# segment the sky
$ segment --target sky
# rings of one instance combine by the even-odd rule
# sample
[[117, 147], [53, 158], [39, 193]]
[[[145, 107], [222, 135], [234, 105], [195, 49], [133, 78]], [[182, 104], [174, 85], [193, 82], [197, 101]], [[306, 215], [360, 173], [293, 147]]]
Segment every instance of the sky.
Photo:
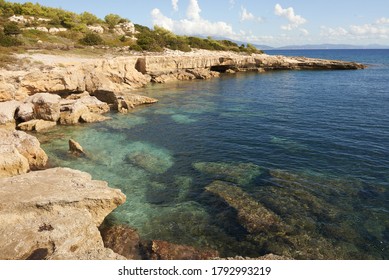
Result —
[[[330, 43], [335, 44], [352, 44], [359, 45], [378, 44], [389, 45], [389, 0], [372, 0], [368, 1], [354, 0], [318, 0], [314, 1], [300, 0], [291, 1], [285, 0], [160, 0], [141, 1], [137, 0], [126, 1], [122, 0], [97, 0], [93, 1], [79, 0], [29, 0], [47, 6], [58, 7], [80, 13], [84, 11], [92, 12], [101, 18], [110, 13], [115, 13], [136, 23], [151, 27], [158, 25], [181, 35], [195, 35], [228, 38], [239, 41], [276, 47], [290, 45]], [[29, 1], [11, 1], [23, 3]]]

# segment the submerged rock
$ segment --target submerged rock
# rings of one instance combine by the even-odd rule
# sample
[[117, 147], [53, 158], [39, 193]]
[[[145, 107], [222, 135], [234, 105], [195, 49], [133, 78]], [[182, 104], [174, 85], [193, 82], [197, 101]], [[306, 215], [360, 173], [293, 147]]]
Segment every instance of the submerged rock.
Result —
[[214, 162], [198, 162], [193, 164], [193, 167], [200, 172], [205, 173], [212, 175], [215, 179], [219, 179], [235, 183], [239, 185], [246, 185], [250, 183], [254, 179], [261, 174], [261, 168], [255, 164], [249, 163], [236, 163]]
[[100, 233], [97, 228], [110, 212], [125, 201], [125, 196], [118, 190], [109, 188], [106, 182], [92, 180], [90, 174], [66, 168], [55, 168], [42, 171], [38, 171], [9, 178], [0, 179], [0, 229], [0, 259], [8, 260], [19, 259], [123, 259], [123, 257], [114, 253], [109, 249], [105, 248]]
[[134, 229], [131, 228], [124, 225], [116, 225], [112, 226], [105, 227], [100, 230], [105, 247], [112, 249], [116, 253], [121, 255], [130, 260], [138, 260], [142, 259], [140, 248], [140, 238], [138, 232]]
[[158, 174], [163, 174], [174, 164], [173, 159], [168, 150], [162, 148], [158, 148], [146, 143], [138, 142], [134, 142], [128, 149], [130, 152], [127, 157], [128, 161], [136, 166], [146, 170], [151, 173]]
[[202, 249], [198, 249], [191, 246], [181, 245], [159, 240], [154, 240], [152, 241], [143, 243], [143, 249], [146, 255], [146, 259], [153, 260], [205, 260], [217, 258], [219, 254], [216, 250]]
[[279, 216], [265, 207], [260, 203], [251, 197], [240, 188], [230, 183], [220, 181], [216, 181], [206, 187], [206, 190], [222, 198], [226, 203], [237, 211], [237, 217], [242, 226], [246, 228], [249, 233], [267, 233], [271, 232], [278, 233], [285, 231], [285, 226]]

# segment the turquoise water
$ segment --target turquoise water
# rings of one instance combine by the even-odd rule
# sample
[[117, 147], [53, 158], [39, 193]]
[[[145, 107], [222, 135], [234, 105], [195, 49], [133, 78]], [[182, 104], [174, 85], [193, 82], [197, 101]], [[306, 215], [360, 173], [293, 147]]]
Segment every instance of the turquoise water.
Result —
[[[224, 256], [242, 255], [255, 257], [270, 252], [300, 259], [389, 259], [389, 253], [389, 112], [389, 50], [327, 51], [291, 51], [286, 54], [351, 60], [369, 64], [369, 69], [354, 71], [281, 71], [262, 74], [249, 73], [224, 76], [210, 81], [194, 81], [150, 86], [137, 92], [160, 99], [158, 104], [136, 109], [127, 115], [111, 114], [112, 120], [102, 123], [58, 128], [39, 136], [43, 147], [49, 155], [52, 165], [70, 167], [90, 172], [94, 178], [108, 181], [110, 186], [120, 188], [127, 196], [127, 202], [108, 217], [110, 222], [127, 224], [138, 229], [142, 238], [167, 240], [177, 243], [216, 249]], [[262, 210], [261, 206], [269, 210], [282, 221], [282, 226], [276, 230], [271, 228], [258, 232], [252, 231], [247, 221], [253, 218], [251, 214]], [[233, 201], [229, 203], [205, 188], [216, 180], [234, 184], [247, 195], [241, 197], [233, 190], [228, 194]], [[67, 154], [67, 142], [70, 137], [76, 140], [86, 149], [87, 157], [78, 158]]]

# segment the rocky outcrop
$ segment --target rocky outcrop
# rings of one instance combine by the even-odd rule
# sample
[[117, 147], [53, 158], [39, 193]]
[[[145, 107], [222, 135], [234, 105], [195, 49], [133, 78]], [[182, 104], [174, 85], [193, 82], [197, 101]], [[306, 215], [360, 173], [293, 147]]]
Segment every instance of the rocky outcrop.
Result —
[[69, 143], [69, 152], [76, 155], [84, 155], [85, 153], [82, 147], [79, 143], [72, 139], [70, 139], [68, 143]]
[[56, 126], [57, 124], [56, 122], [41, 120], [32, 120], [18, 124], [17, 128], [24, 131], [34, 131], [38, 132], [52, 128]]
[[0, 259], [119, 259], [125, 259], [104, 246], [98, 227], [110, 212], [125, 201], [125, 196], [118, 190], [109, 188], [106, 182], [92, 180], [89, 174], [79, 171], [63, 168], [56, 168], [30, 173], [9, 178], [0, 179]]
[[1, 168], [0, 177], [12, 176], [25, 173], [30, 170], [34, 170], [44, 168], [46, 165], [48, 158], [45, 152], [40, 147], [39, 141], [34, 137], [22, 131], [12, 131], [0, 129], [0, 164]]
[[60, 116], [60, 103], [61, 97], [58, 95], [45, 92], [35, 94], [26, 100], [27, 103], [33, 103], [33, 113], [35, 119], [41, 119], [49, 121], [53, 121], [55, 122], [59, 120]]
[[20, 104], [20, 102], [13, 100], [12, 101], [0, 102], [0, 127], [4, 125], [5, 126], [11, 125], [15, 123], [15, 121], [14, 117], [17, 109]]

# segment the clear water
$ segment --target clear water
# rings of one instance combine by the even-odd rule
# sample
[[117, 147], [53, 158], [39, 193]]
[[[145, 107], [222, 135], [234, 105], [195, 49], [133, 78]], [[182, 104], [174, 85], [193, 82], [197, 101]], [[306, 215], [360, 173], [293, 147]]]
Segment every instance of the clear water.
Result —
[[[58, 128], [39, 136], [43, 147], [49, 155], [52, 165], [70, 167], [90, 172], [94, 178], [108, 181], [110, 186], [120, 188], [127, 196], [127, 202], [108, 217], [111, 222], [124, 223], [137, 228], [143, 238], [168, 240], [177, 243], [217, 249], [224, 256], [242, 255], [255, 257], [270, 252], [302, 259], [389, 259], [389, 50], [329, 50], [325, 51], [290, 51], [278, 52], [283, 54], [351, 60], [369, 64], [369, 69], [354, 71], [284, 71], [255, 74], [226, 75], [210, 81], [194, 81], [150, 86], [138, 92], [160, 99], [158, 104], [134, 110], [129, 115], [112, 114], [112, 120], [102, 123]], [[204, 189], [215, 180], [221, 180], [235, 184], [248, 195], [250, 201], [256, 201], [280, 217], [283, 224], [283, 231], [251, 232], [240, 217], [239, 211], [229, 206], [224, 200]], [[77, 158], [67, 154], [67, 142], [70, 137], [77, 140], [87, 152], [87, 157]], [[260, 211], [254, 208], [245, 211]], [[238, 204], [240, 197], [234, 197]]]

